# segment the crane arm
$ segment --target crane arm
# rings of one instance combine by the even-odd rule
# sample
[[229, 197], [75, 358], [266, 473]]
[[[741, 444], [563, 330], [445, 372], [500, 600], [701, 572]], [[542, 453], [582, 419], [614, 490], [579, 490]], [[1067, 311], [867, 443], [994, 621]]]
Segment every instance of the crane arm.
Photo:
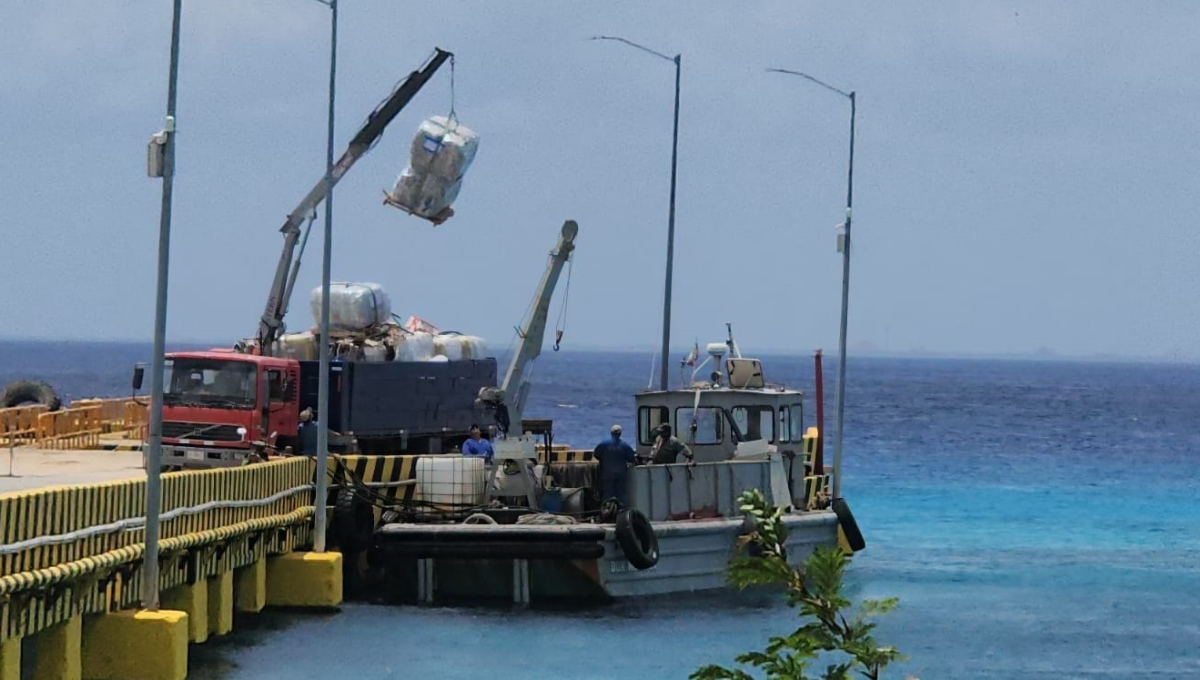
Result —
[[292, 268], [293, 255], [301, 234], [301, 225], [327, 196], [327, 191], [341, 179], [352, 166], [374, 146], [387, 126], [421, 89], [445, 61], [453, 56], [450, 52], [435, 47], [435, 52], [420, 69], [409, 74], [371, 114], [332, 169], [332, 184], [327, 186], [324, 175], [289, 215], [280, 230], [284, 235], [285, 241], [260, 322], [256, 342], [259, 352], [268, 354], [281, 329], [298, 268]]
[[493, 389], [483, 388], [481, 398], [487, 402], [494, 403], [501, 400], [507, 411], [508, 421], [519, 430], [523, 412], [530, 386], [527, 368], [541, 353], [550, 305], [557, 282], [563, 269], [575, 247], [574, 241], [578, 232], [578, 224], [571, 219], [563, 223], [556, 247], [551, 252], [546, 270], [538, 286], [529, 315], [520, 329], [518, 342], [505, 377], [498, 394]]

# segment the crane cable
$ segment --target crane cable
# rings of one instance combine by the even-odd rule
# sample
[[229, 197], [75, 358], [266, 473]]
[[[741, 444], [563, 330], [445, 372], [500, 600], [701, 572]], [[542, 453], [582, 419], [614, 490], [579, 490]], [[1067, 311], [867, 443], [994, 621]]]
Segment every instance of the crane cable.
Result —
[[573, 270], [573, 257], [568, 256], [567, 264], [568, 274], [562, 302], [560, 304], [559, 316], [556, 322], [556, 333], [553, 351], [559, 351], [562, 338], [565, 331], [566, 319], [566, 313], [568, 305], [572, 268]]

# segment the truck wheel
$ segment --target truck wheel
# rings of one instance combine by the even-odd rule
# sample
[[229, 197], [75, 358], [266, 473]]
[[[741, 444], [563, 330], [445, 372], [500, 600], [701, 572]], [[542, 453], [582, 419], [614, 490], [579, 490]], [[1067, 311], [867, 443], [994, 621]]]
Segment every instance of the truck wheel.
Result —
[[30, 404], [39, 404], [47, 406], [49, 411], [58, 411], [61, 407], [61, 401], [51, 386], [45, 382], [30, 380], [19, 380], [8, 384], [0, 395], [0, 408], [7, 408]]
[[371, 547], [374, 531], [374, 518], [372, 505], [360, 498], [353, 487], [347, 484], [340, 487], [336, 502], [334, 516], [340, 546], [345, 553], [359, 553]]

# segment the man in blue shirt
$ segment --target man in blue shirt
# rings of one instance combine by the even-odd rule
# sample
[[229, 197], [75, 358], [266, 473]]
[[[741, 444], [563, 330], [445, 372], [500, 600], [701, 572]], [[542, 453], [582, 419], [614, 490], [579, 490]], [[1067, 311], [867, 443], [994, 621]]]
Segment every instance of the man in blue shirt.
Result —
[[622, 429], [620, 425], [613, 425], [610, 431], [611, 437], [601, 442], [594, 450], [594, 456], [598, 463], [598, 476], [601, 488], [601, 503], [614, 497], [622, 508], [626, 506], [626, 482], [629, 466], [635, 462], [635, 451], [630, 445], [621, 440]]
[[478, 425], [472, 424], [469, 431], [470, 435], [469, 439], [465, 440], [461, 447], [462, 452], [464, 456], [480, 456], [484, 458], [486, 463], [491, 463], [494, 455], [494, 449], [489, 441], [481, 438], [481, 432]]

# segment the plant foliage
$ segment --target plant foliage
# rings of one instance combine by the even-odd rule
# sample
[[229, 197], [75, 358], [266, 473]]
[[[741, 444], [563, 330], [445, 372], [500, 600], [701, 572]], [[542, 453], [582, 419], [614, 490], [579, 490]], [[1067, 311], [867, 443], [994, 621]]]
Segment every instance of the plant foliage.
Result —
[[[892, 611], [898, 602], [896, 598], [863, 601], [855, 612], [842, 594], [843, 576], [851, 557], [839, 548], [818, 547], [799, 569], [788, 564], [786, 553], [787, 528], [782, 520], [783, 509], [770, 507], [759, 490], [749, 490], [740, 495], [740, 506], [754, 521], [755, 531], [739, 540], [739, 553], [750, 545], [752, 555], [739, 555], [732, 560], [728, 573], [730, 584], [739, 589], [755, 586], [782, 586], [789, 606], [799, 609], [801, 625], [788, 635], [771, 637], [763, 651], [745, 652], [734, 659], [738, 665], [766, 674], [767, 678], [785, 680], [847, 680], [857, 674], [870, 680], [878, 680], [890, 662], [906, 659], [893, 647], [879, 645], [871, 635], [876, 625], [869, 619]], [[744, 670], [709, 664], [690, 675], [691, 680], [753, 680], [756, 676]], [[820, 656], [834, 660], [816, 675], [810, 668]]]

